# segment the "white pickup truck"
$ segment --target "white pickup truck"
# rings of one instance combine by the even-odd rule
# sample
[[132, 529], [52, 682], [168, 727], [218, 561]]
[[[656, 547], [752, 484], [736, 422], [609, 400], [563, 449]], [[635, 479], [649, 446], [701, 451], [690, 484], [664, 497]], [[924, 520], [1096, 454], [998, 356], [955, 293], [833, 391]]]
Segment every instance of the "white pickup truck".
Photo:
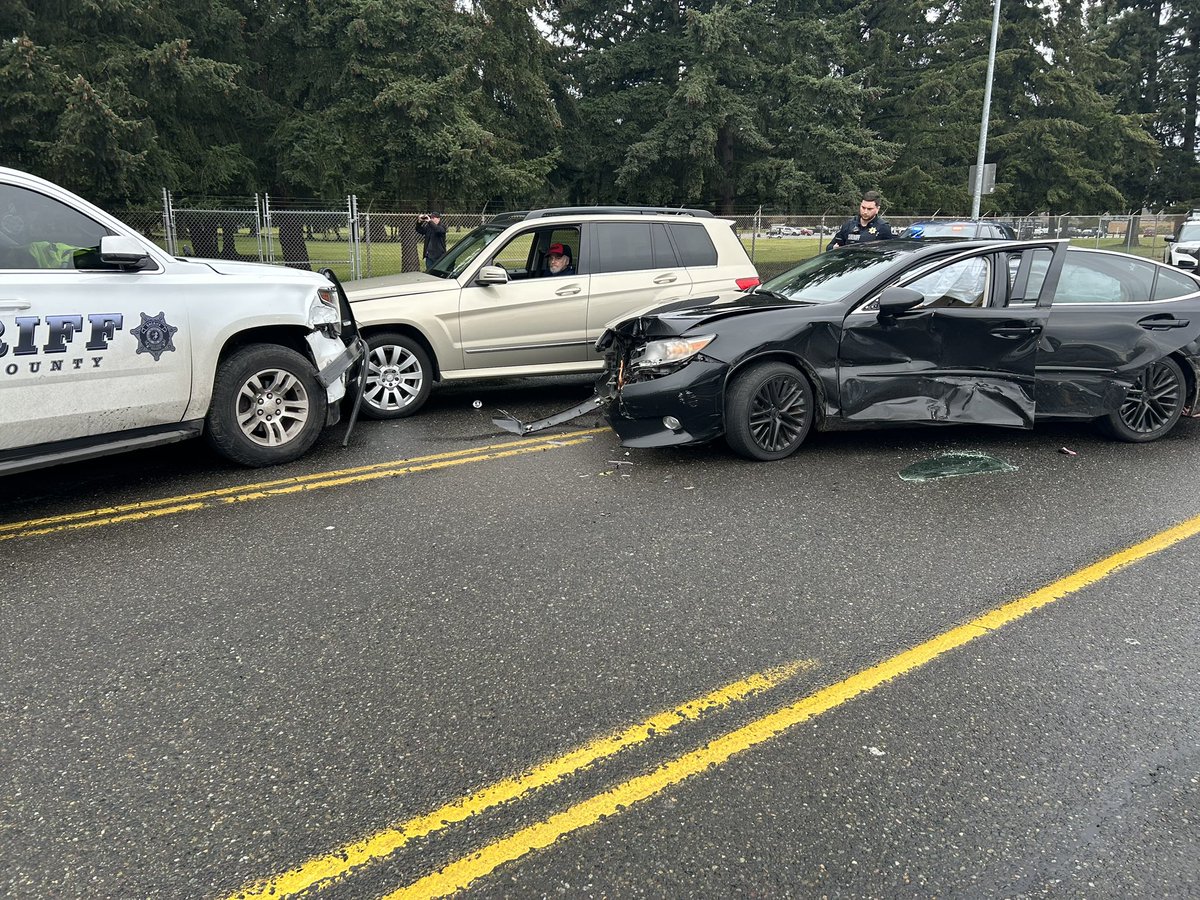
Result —
[[249, 467], [292, 461], [311, 446], [324, 426], [337, 422], [350, 371], [361, 354], [351, 311], [333, 282], [316, 273], [246, 262], [175, 258], [101, 209], [46, 180], [12, 169], [0, 168], [0, 475], [166, 443], [204, 434], [221, 456]]

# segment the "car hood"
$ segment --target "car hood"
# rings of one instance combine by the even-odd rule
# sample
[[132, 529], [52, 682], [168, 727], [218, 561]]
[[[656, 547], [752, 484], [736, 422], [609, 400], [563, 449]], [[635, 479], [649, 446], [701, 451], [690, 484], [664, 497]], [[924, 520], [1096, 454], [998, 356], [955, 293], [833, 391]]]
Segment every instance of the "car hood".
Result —
[[191, 264], [197, 264], [206, 266], [217, 274], [235, 277], [267, 277], [274, 281], [289, 279], [299, 282], [329, 284], [323, 275], [307, 270], [291, 268], [274, 264], [219, 259], [183, 257], [182, 261]]
[[445, 291], [456, 291], [461, 286], [453, 279], [443, 278], [422, 272], [408, 272], [399, 274], [362, 279], [345, 284], [348, 299], [353, 303], [393, 297], [430, 294]]
[[721, 294], [690, 298], [645, 308], [632, 315], [610, 323], [608, 330], [625, 337], [638, 336], [649, 338], [669, 337], [682, 334], [695, 327], [736, 317], [772, 310], [788, 309], [793, 310], [813, 309], [828, 305], [802, 301], [785, 301], [762, 294], [739, 292], [729, 292]]

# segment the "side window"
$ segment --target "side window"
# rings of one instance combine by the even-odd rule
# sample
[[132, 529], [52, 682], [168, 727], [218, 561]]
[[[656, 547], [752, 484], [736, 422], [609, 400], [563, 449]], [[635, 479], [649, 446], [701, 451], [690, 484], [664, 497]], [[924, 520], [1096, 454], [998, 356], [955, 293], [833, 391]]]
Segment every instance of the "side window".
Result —
[[926, 300], [917, 308], [959, 308], [982, 307], [986, 302], [989, 266], [987, 259], [980, 257], [972, 257], [938, 269], [904, 286], [924, 294]]
[[518, 234], [499, 249], [493, 257], [492, 264], [504, 267], [509, 273], [510, 277], [522, 277], [527, 276], [536, 232], [531, 231]]
[[[1036, 248], [1009, 255], [1009, 280], [1008, 303], [1033, 303], [1039, 298], [1054, 252], [1047, 248]], [[1018, 278], [1025, 278], [1024, 283], [1018, 282]], [[1028, 269], [1023, 266], [1027, 260], [1029, 264]]]
[[1068, 253], [1053, 300], [1054, 303], [1112, 303], [1145, 301], [1149, 299], [1155, 273], [1153, 264], [1125, 256], [1110, 256], [1080, 252]]
[[672, 223], [669, 228], [680, 253], [682, 264], [689, 267], [717, 265], [718, 259], [716, 248], [703, 225]]
[[654, 255], [652, 246], [650, 225], [643, 223], [600, 223], [595, 226], [599, 253], [599, 266], [596, 271], [605, 273], [654, 269]]
[[108, 229], [74, 209], [37, 192], [10, 185], [0, 185], [0, 269], [94, 269], [119, 268], [101, 263], [98, 254], [101, 237], [111, 233]]
[[1169, 299], [1200, 291], [1200, 283], [1187, 274], [1165, 267], [1160, 266], [1155, 284], [1152, 299], [1157, 300]]
[[653, 268], [671, 268], [678, 267], [680, 263], [676, 255], [675, 250], [668, 237], [666, 225], [662, 224], [653, 224], [651, 230], [653, 253]]

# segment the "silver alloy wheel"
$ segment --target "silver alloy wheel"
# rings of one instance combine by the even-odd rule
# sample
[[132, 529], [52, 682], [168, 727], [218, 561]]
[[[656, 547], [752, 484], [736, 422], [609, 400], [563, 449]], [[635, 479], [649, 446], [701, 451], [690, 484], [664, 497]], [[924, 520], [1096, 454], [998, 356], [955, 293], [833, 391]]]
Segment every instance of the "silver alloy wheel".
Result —
[[284, 369], [268, 368], [255, 373], [244, 382], [237, 396], [235, 417], [242, 432], [251, 442], [264, 447], [277, 447], [287, 444], [302, 431], [310, 416], [309, 396], [300, 380]]
[[419, 360], [408, 348], [392, 344], [383, 344], [372, 349], [369, 355], [364, 401], [382, 411], [396, 411], [408, 406], [420, 394], [425, 376]]

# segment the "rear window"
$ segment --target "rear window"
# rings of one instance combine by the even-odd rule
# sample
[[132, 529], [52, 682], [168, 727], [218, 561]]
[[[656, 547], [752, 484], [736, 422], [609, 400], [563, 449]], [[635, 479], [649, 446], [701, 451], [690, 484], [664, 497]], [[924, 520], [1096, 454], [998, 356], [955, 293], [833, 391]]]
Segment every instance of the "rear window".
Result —
[[706, 266], [716, 266], [718, 258], [716, 249], [703, 225], [682, 224], [672, 223], [669, 227], [673, 238], [681, 256], [683, 265], [691, 267]]
[[1158, 275], [1154, 289], [1153, 300], [1160, 300], [1169, 299], [1200, 291], [1200, 285], [1196, 280], [1185, 274], [1162, 266], [1158, 271]]
[[1068, 253], [1053, 300], [1054, 304], [1071, 303], [1099, 303], [1142, 302], [1150, 299], [1156, 265], [1129, 257], [1116, 255], [1089, 254], [1085, 253]]

